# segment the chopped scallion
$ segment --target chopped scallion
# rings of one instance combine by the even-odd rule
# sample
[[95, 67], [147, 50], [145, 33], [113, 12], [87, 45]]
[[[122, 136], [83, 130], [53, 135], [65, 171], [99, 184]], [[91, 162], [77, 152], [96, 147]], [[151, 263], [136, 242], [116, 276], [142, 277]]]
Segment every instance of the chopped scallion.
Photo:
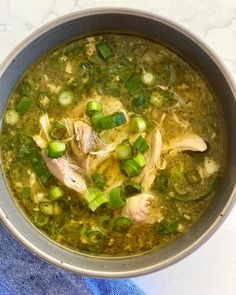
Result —
[[87, 114], [89, 115], [93, 115], [93, 114], [98, 112], [102, 112], [102, 104], [100, 102], [96, 101], [89, 101], [87, 104]]
[[149, 147], [145, 139], [140, 135], [135, 141], [133, 147], [134, 145], [134, 148], [138, 151], [142, 153], [145, 153], [148, 149]]
[[35, 222], [36, 226], [41, 227], [43, 227], [48, 224], [49, 220], [49, 219], [48, 215], [46, 215], [40, 212], [36, 212], [34, 216], [34, 224]]
[[13, 110], [8, 110], [5, 112], [4, 121], [9, 125], [15, 125], [19, 120], [19, 115], [16, 111], [12, 109]]
[[105, 60], [106, 60], [110, 59], [113, 55], [111, 50], [109, 46], [106, 42], [103, 41], [97, 44], [96, 45], [97, 50], [100, 56]]
[[90, 242], [95, 244], [99, 244], [103, 242], [105, 238], [105, 235], [102, 231], [98, 230], [89, 230], [87, 233], [87, 237], [89, 241]]
[[66, 148], [66, 144], [64, 142], [58, 141], [53, 141], [49, 143], [46, 149], [46, 153], [49, 158], [57, 158], [61, 157], [65, 154]]
[[134, 117], [133, 119], [132, 117], [131, 124], [131, 129], [135, 131], [136, 133], [140, 133], [144, 132], [147, 128], [147, 125], [145, 120], [141, 117]]
[[57, 121], [56, 121], [52, 124], [51, 128], [50, 128], [48, 133], [50, 137], [54, 140], [59, 140], [63, 138], [67, 130], [64, 124], [61, 123]]
[[118, 159], [122, 160], [126, 160], [132, 157], [133, 153], [133, 149], [131, 144], [130, 144], [129, 140], [126, 140], [120, 144], [116, 147], [116, 154]]
[[141, 153], [140, 153], [133, 158], [137, 163], [138, 163], [140, 167], [144, 167], [146, 164], [146, 160], [143, 154]]
[[142, 191], [142, 186], [134, 182], [129, 182], [131, 183], [126, 184], [124, 188], [124, 189], [126, 196], [132, 196], [138, 194]]
[[138, 175], [141, 171], [141, 168], [139, 164], [133, 159], [127, 159], [129, 160], [125, 160], [121, 165], [121, 169], [124, 173], [126, 176], [131, 178]]
[[59, 94], [58, 99], [58, 103], [62, 106], [67, 107], [73, 104], [74, 100], [74, 95], [72, 91], [66, 90], [65, 91], [61, 91]]
[[115, 113], [111, 115], [99, 117], [94, 118], [94, 115], [92, 118], [92, 123], [95, 130], [107, 130], [112, 129], [121, 125], [125, 123], [126, 122], [126, 118], [123, 112], [118, 112], [120, 113]]
[[143, 74], [142, 72], [141, 78], [142, 82], [146, 85], [148, 86], [152, 86], [155, 82], [155, 77], [153, 73], [149, 72], [144, 72]]
[[109, 194], [109, 201], [112, 207], [115, 208], [120, 208], [126, 205], [126, 201], [124, 195], [124, 191], [122, 186], [117, 186], [119, 187], [112, 188]]
[[52, 201], [56, 200], [64, 196], [64, 191], [61, 187], [57, 186], [53, 186], [50, 190], [49, 192], [49, 196]]

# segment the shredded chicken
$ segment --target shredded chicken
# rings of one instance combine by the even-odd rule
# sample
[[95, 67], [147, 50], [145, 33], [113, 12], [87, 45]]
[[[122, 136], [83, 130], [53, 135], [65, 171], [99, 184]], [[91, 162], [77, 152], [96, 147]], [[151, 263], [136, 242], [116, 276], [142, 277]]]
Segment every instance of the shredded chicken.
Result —
[[74, 122], [75, 139], [77, 143], [79, 148], [82, 152], [86, 154], [94, 149], [96, 143], [95, 138], [96, 140], [96, 133], [95, 133], [90, 125], [80, 120], [78, 120]]
[[147, 164], [146, 165], [142, 171], [135, 179], [136, 182], [141, 184], [143, 187], [145, 191], [149, 191], [154, 181], [156, 176], [156, 172], [158, 168], [158, 163], [161, 155], [162, 147], [162, 137], [160, 132], [158, 128], [156, 127], [149, 135], [147, 139], [147, 141], [149, 144], [149, 149], [147, 154], [146, 159]]
[[121, 215], [129, 217], [134, 223], [143, 223], [152, 224], [156, 222], [160, 222], [163, 218], [163, 215], [161, 211], [161, 206], [160, 206], [158, 198], [153, 196], [152, 194], [144, 193], [133, 196], [127, 199], [127, 203], [126, 205], [122, 210]]
[[44, 152], [42, 152], [42, 156], [47, 166], [50, 171], [54, 176], [56, 178], [66, 186], [79, 193], [83, 193], [87, 190], [86, 182], [82, 174], [83, 174], [83, 170], [78, 166], [72, 163], [64, 156], [60, 158], [54, 159], [48, 158]]
[[195, 134], [191, 133], [192, 134], [186, 134], [178, 137], [174, 139], [169, 142], [169, 149], [172, 150], [184, 151], [185, 150], [195, 151], [202, 152], [206, 150], [207, 148], [207, 146], [204, 140], [199, 136]]

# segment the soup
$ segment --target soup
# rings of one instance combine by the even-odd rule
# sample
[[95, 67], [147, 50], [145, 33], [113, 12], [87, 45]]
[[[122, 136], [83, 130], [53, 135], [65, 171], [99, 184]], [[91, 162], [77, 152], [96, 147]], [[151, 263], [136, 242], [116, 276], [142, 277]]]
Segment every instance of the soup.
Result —
[[213, 96], [201, 76], [182, 58], [162, 45], [139, 37], [124, 35], [107, 34], [80, 38], [53, 50], [29, 68], [20, 80], [10, 98], [4, 115], [1, 138], [1, 147], [4, 171], [7, 182], [14, 198], [35, 226], [57, 243], [78, 251], [97, 255], [120, 256], [137, 254], [163, 246], [185, 233], [201, 216], [213, 197], [223, 169], [223, 122]]

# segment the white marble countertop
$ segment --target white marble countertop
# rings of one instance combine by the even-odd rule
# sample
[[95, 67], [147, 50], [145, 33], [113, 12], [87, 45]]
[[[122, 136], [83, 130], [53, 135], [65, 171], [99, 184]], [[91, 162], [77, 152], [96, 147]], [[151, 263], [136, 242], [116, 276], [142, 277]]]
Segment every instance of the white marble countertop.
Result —
[[[106, 0], [0, 0], [0, 63], [4, 59], [11, 50], [24, 38], [35, 29], [48, 21], [53, 19], [66, 13], [87, 8], [107, 6], [126, 7], [138, 8], [170, 18], [181, 24], [192, 31], [201, 38], [216, 52], [226, 65], [236, 81], [236, 0], [183, 0], [179, 1], [173, 0], [118, 0], [116, 1]], [[218, 295], [236, 295], [236, 206], [225, 222], [208, 242], [194, 253], [180, 262], [162, 271], [134, 279], [135, 282], [149, 295], [207, 295], [211, 294]]]

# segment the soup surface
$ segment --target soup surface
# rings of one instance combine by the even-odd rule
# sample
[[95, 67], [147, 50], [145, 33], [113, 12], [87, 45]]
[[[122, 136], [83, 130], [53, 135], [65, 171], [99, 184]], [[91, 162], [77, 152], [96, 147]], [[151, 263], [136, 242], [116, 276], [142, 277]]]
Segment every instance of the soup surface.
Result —
[[4, 171], [11, 191], [20, 206], [35, 225], [53, 240], [67, 247], [87, 253], [117, 256], [141, 253], [166, 244], [187, 231], [200, 217], [210, 202], [222, 171], [223, 147], [221, 116], [213, 97], [206, 84], [196, 71], [180, 57], [168, 49], [154, 42], [133, 36], [108, 34], [78, 39], [55, 49], [29, 68], [20, 80], [10, 98], [3, 120], [1, 147]]

